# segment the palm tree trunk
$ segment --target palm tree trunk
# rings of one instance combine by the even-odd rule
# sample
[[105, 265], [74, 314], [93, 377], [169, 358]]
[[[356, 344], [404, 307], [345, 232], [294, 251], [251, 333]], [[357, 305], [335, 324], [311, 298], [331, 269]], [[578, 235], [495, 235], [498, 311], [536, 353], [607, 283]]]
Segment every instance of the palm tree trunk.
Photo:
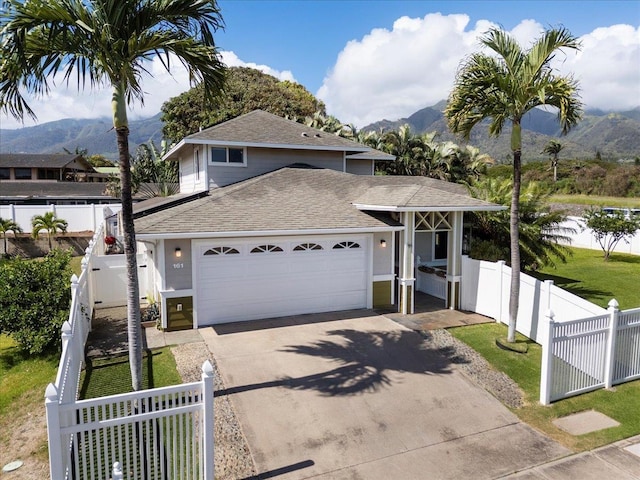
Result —
[[513, 185], [511, 206], [510, 213], [510, 238], [511, 260], [511, 277], [509, 307], [509, 323], [508, 328], [507, 341], [511, 343], [515, 342], [517, 319], [519, 304], [520, 276], [520, 259], [519, 236], [519, 202], [521, 182], [521, 133], [519, 124], [513, 124], [512, 140], [513, 158]]
[[132, 202], [130, 160], [128, 140], [129, 132], [125, 110], [126, 106], [124, 92], [116, 86], [114, 93], [112, 104], [114, 111], [114, 124], [116, 131], [119, 159], [120, 176], [121, 180], [122, 224], [124, 236], [124, 246], [127, 275], [127, 304], [129, 360], [133, 391], [142, 390], [142, 334], [140, 318], [139, 291], [136, 256], [136, 244], [132, 208]]

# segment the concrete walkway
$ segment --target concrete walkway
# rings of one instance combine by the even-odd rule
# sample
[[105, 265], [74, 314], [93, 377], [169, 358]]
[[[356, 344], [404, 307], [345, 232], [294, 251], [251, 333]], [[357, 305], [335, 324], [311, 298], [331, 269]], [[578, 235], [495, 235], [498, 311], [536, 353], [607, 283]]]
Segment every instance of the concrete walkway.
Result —
[[419, 334], [371, 311], [361, 311], [292, 317], [284, 319], [201, 329], [201, 334], [216, 359], [227, 390], [215, 392], [230, 398], [236, 410], [261, 478], [376, 479], [422, 479], [497, 478], [566, 456], [569, 451], [521, 422], [497, 400], [460, 373], [446, 352], [429, 349]]
[[640, 480], [640, 436], [635, 436], [591, 451], [573, 455], [555, 461], [532, 467], [521, 472], [503, 478], [526, 480], [600, 480], [605, 479], [628, 480]]

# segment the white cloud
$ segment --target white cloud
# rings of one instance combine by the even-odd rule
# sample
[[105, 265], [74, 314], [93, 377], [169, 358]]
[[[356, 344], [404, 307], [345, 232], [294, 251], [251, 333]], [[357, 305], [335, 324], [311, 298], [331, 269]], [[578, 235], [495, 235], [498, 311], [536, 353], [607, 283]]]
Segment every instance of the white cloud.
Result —
[[569, 56], [559, 68], [564, 73], [572, 72], [574, 76], [580, 83], [582, 100], [589, 108], [598, 108], [606, 110], [621, 110], [634, 108], [640, 105], [640, 27], [636, 28], [629, 25], [615, 25], [608, 27], [599, 28], [581, 37], [582, 49], [578, 54]]
[[[12, 117], [0, 115], [0, 129], [13, 129], [68, 118], [88, 118], [111, 117], [111, 90], [107, 88], [92, 90], [77, 90], [77, 83], [71, 82], [68, 88], [65, 82], [59, 81], [45, 98], [27, 97], [27, 101], [36, 114], [39, 121], [35, 122], [25, 116], [24, 124]], [[162, 104], [170, 98], [176, 96], [190, 88], [188, 72], [177, 59], [171, 58], [170, 62], [171, 73], [167, 72], [159, 58], [156, 57], [147, 68], [150, 75], [145, 74], [141, 82], [144, 93], [144, 106], [136, 101], [129, 107], [129, 116], [130, 120], [149, 117], [159, 113]], [[224, 63], [229, 66], [245, 66], [257, 69], [283, 80], [296, 81], [291, 71], [278, 71], [268, 66], [242, 61], [233, 51], [222, 51], [221, 55]]]
[[[465, 57], [480, 48], [477, 38], [495, 24], [487, 20], [481, 20], [471, 27], [468, 16], [463, 14], [447, 15], [436, 13], [420, 18], [400, 17], [394, 24], [392, 29], [375, 29], [361, 39], [349, 41], [340, 54], [316, 95], [326, 103], [328, 113], [334, 115], [344, 122], [353, 123], [360, 127], [384, 118], [393, 120], [410, 115], [419, 109], [447, 98], [453, 84], [457, 68]], [[633, 108], [640, 104], [640, 32], [630, 26], [618, 25], [598, 29], [583, 37], [583, 50], [578, 54], [572, 52], [557, 55], [555, 63], [561, 74], [573, 73], [580, 82], [583, 101], [590, 107], [609, 109]], [[535, 20], [525, 19], [509, 31], [523, 47], [527, 48], [545, 28]]]

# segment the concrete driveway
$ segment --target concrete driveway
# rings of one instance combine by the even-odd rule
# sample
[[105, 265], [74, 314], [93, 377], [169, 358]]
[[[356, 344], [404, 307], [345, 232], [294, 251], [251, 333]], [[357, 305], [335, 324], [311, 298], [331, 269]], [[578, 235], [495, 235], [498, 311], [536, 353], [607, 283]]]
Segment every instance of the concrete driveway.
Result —
[[236, 410], [261, 478], [380, 479], [428, 479], [495, 478], [566, 455], [570, 452], [522, 423], [486, 391], [478, 387], [459, 371], [446, 351], [435, 351], [427, 346], [421, 336], [387, 318], [369, 311], [294, 316], [286, 319], [230, 325], [199, 330], [216, 358], [226, 389], [215, 394], [229, 396]]

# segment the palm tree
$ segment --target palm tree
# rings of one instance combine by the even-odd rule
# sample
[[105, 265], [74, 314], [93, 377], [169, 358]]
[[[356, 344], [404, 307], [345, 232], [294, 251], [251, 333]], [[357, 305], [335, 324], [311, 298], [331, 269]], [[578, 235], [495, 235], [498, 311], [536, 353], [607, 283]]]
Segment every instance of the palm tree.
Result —
[[[563, 211], [550, 211], [548, 204], [550, 194], [543, 189], [535, 182], [530, 182], [521, 189], [519, 215], [519, 241], [521, 253], [521, 268], [534, 271], [545, 266], [555, 266], [555, 259], [565, 262], [570, 250], [565, 246], [571, 242], [571, 234], [575, 234], [577, 230], [565, 226], [566, 217]], [[500, 260], [508, 256], [510, 245], [510, 234], [509, 215], [506, 210], [496, 212], [475, 212], [471, 214], [473, 238], [471, 245], [471, 254], [473, 258], [492, 261]], [[486, 177], [469, 187], [472, 197], [503, 205], [510, 205], [513, 180]]]
[[54, 212], [47, 212], [42, 215], [37, 215], [32, 218], [32, 235], [34, 239], [38, 238], [40, 231], [45, 230], [47, 234], [49, 250], [52, 251], [52, 243], [51, 236], [56, 234], [58, 232], [66, 232], [68, 225], [67, 221], [57, 217]]
[[550, 140], [543, 150], [542, 152], [551, 156], [551, 160], [553, 171], [554, 182], [557, 182], [557, 174], [558, 156], [560, 152], [564, 147], [563, 145], [556, 141]]
[[214, 42], [213, 33], [224, 24], [215, 0], [55, 0], [23, 2], [19, 0], [4, 0], [0, 23], [0, 59], [0, 110], [22, 120], [25, 114], [36, 118], [20, 89], [36, 94], [48, 94], [50, 81], [60, 75], [67, 81], [75, 76], [83, 87], [88, 84], [92, 88], [107, 85], [112, 89], [112, 115], [119, 153], [122, 210], [127, 276], [129, 357], [134, 391], [141, 389], [142, 348], [136, 258], [136, 243], [132, 211], [130, 157], [129, 153], [127, 107], [136, 100], [143, 101], [144, 93], [141, 83], [142, 74], [148, 71], [146, 62], [157, 56], [167, 72], [176, 58], [188, 71], [191, 82], [203, 85], [206, 100], [211, 100], [223, 87], [225, 70]]
[[4, 219], [0, 217], [0, 234], [2, 235], [4, 247], [4, 256], [8, 255], [8, 249], [6, 233], [11, 232], [15, 235], [17, 233], [21, 233], [22, 231], [21, 227], [17, 223], [10, 219]]
[[578, 97], [578, 83], [570, 76], [556, 75], [550, 64], [558, 50], [564, 48], [579, 50], [580, 42], [564, 28], [546, 30], [529, 49], [523, 50], [516, 40], [502, 30], [492, 28], [481, 39], [481, 43], [495, 54], [476, 53], [467, 58], [458, 70], [445, 112], [449, 127], [455, 133], [461, 133], [468, 139], [473, 127], [485, 119], [490, 119], [489, 135], [499, 136], [508, 121], [511, 125], [511, 148], [513, 155], [513, 185], [510, 214], [510, 245], [512, 275], [509, 307], [510, 317], [507, 341], [515, 342], [516, 321], [519, 303], [520, 269], [519, 227], [519, 204], [521, 180], [521, 149], [522, 145], [521, 120], [528, 111], [542, 105], [556, 108], [563, 135], [580, 120], [582, 112], [582, 105]]

